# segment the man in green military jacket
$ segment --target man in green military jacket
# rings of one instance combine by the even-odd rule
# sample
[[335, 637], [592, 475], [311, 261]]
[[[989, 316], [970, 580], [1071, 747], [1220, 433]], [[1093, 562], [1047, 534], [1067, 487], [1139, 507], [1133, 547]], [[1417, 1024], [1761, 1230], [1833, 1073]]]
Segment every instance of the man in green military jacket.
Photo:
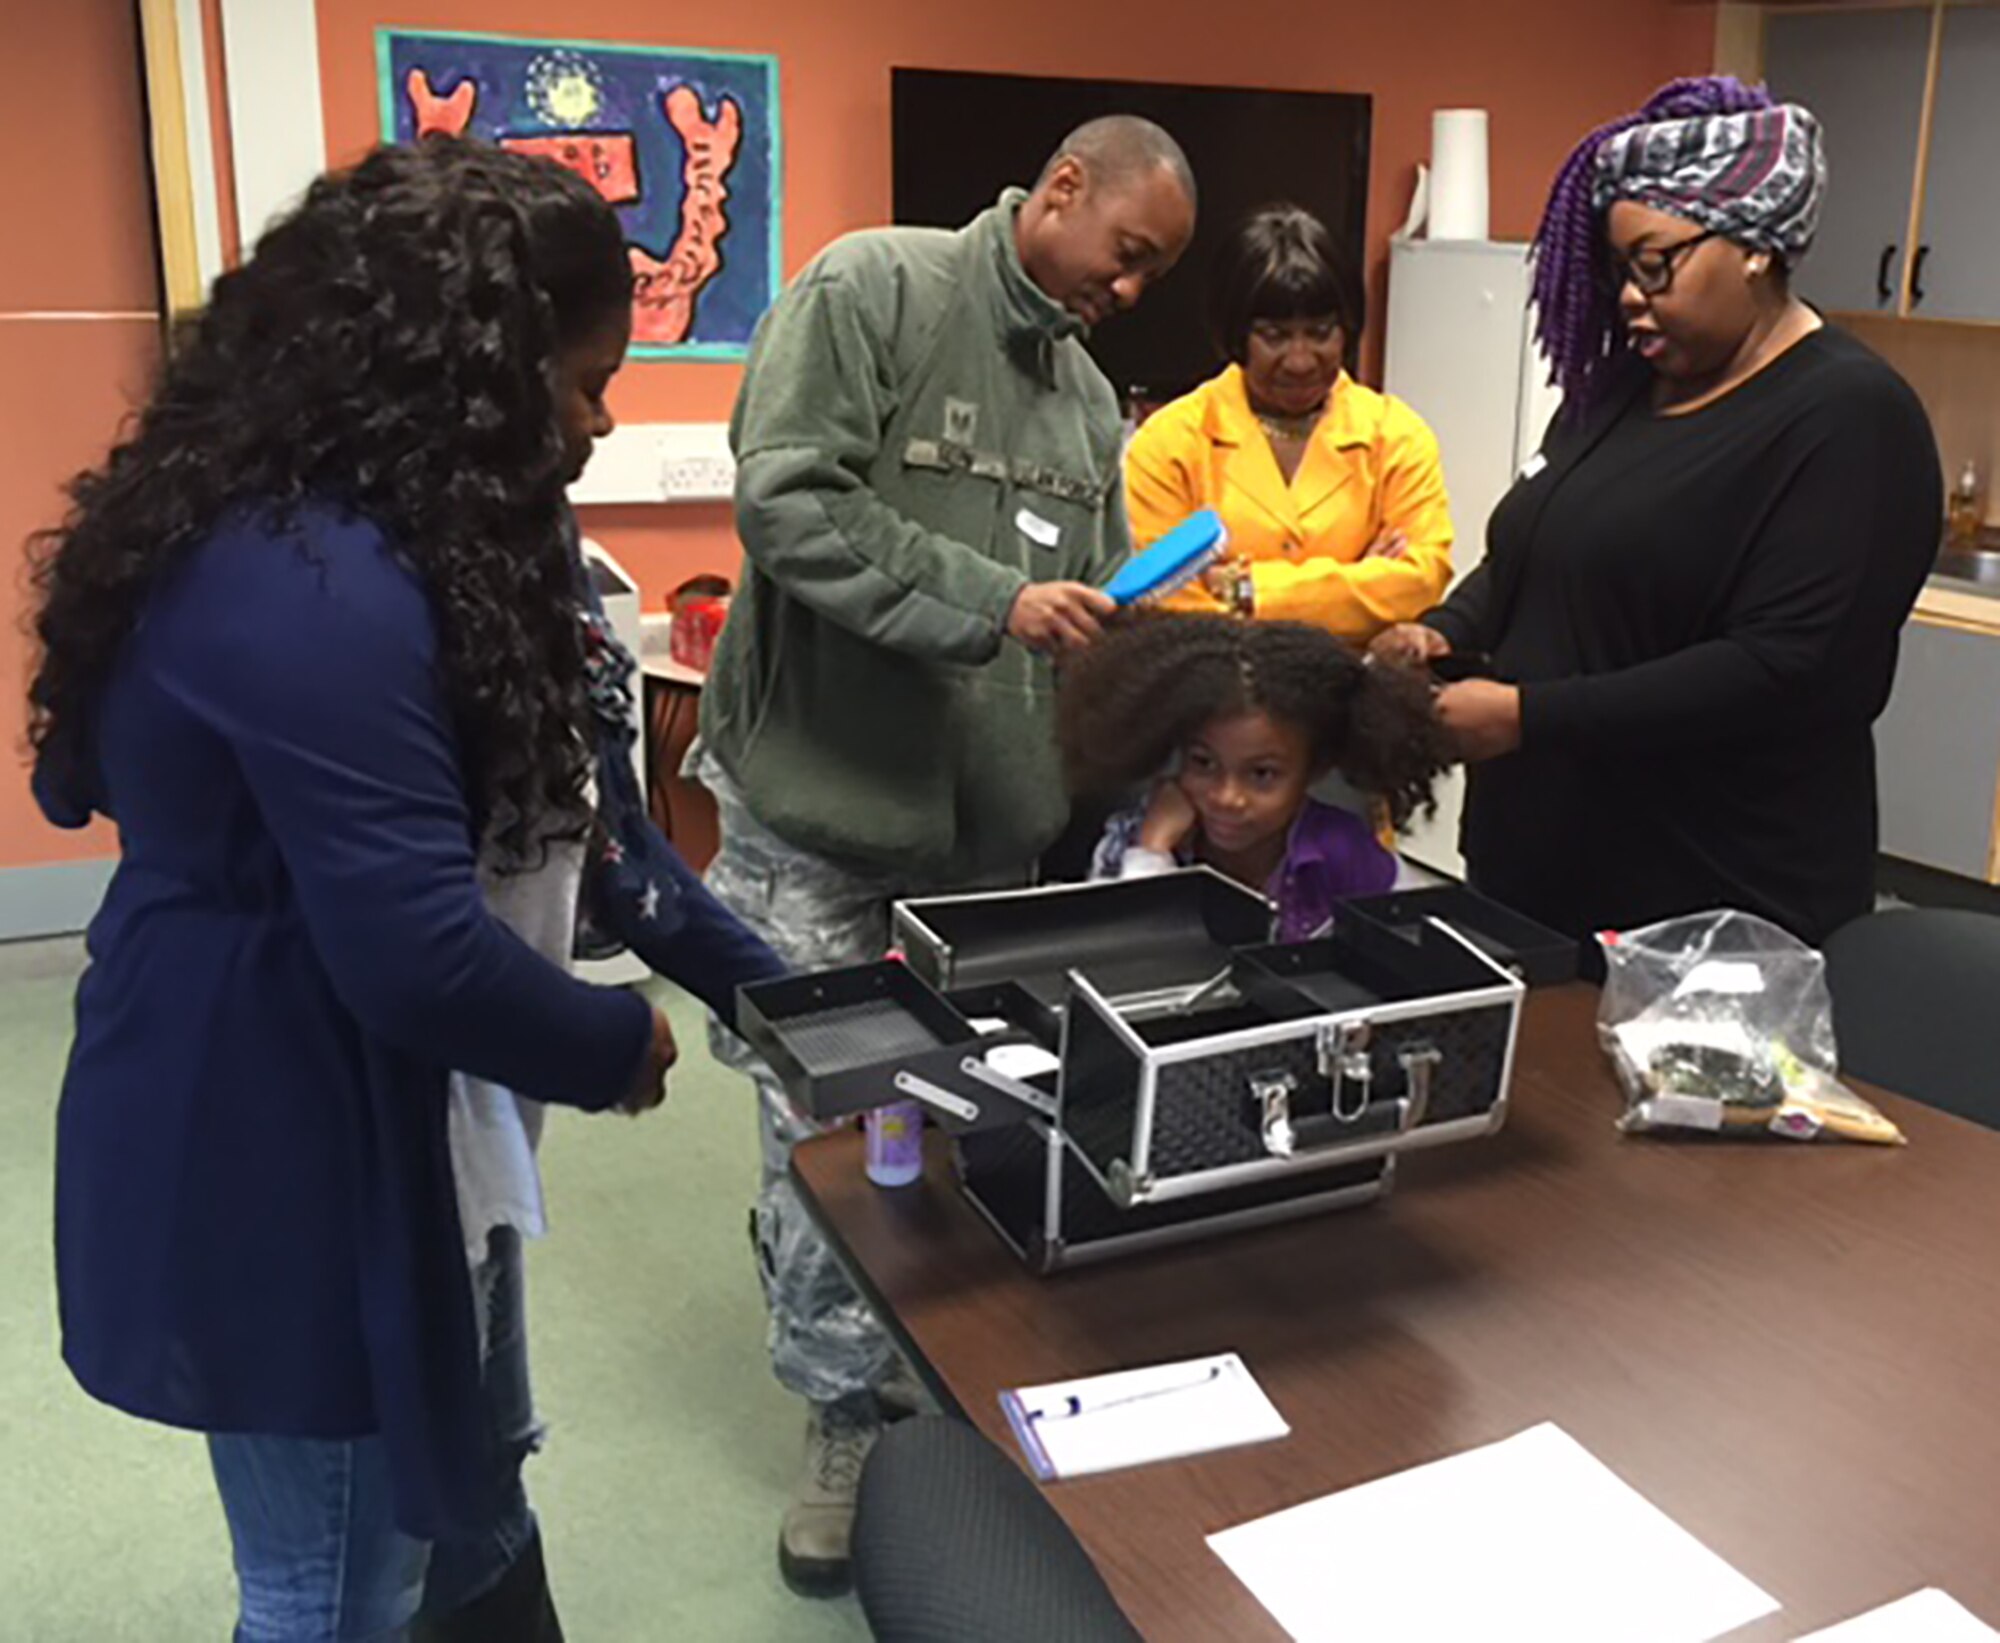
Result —
[[[1112, 116], [1071, 133], [1030, 192], [1013, 189], [961, 231], [898, 228], [857, 233], [832, 244], [798, 276], [759, 326], [731, 427], [744, 576], [707, 683], [693, 771], [719, 798], [722, 844], [708, 881], [721, 898], [800, 969], [879, 958], [889, 942], [888, 906], [907, 896], [1024, 882], [1068, 816], [1052, 735], [1054, 665], [1062, 653], [1091, 643], [1112, 605], [1098, 589], [1130, 551], [1121, 478], [1123, 421], [1117, 396], [1082, 343], [1088, 329], [1129, 307], [1178, 260], [1193, 231], [1196, 189], [1184, 155], [1166, 131], [1136, 117]], [[853, 1488], [897, 1366], [894, 1349], [794, 1197], [785, 1172], [790, 1146], [814, 1130], [767, 1075], [760, 1077], [765, 1179], [754, 1222], [778, 1379], [812, 1403], [806, 1465], [780, 1534], [780, 1567], [793, 1589], [816, 1596], [846, 1589]], [[718, 1054], [760, 1074], [741, 1046], [718, 1033]]]

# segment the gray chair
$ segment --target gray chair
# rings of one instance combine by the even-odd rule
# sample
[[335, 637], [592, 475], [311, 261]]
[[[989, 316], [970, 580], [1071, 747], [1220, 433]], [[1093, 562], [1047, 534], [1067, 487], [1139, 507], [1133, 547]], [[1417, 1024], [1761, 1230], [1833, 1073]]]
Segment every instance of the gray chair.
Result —
[[1935, 909], [1897, 909], [1868, 915], [1837, 932], [1825, 949], [1842, 1069], [1853, 1076], [1989, 1127], [2000, 1128], [2000, 917], [1976, 912]]
[[888, 1426], [868, 1457], [859, 1488], [852, 1557], [856, 1592], [877, 1643], [1140, 1643], [1140, 1636], [1118, 1606], [1086, 1552], [1032, 1481], [1005, 1455], [964, 1422], [940, 1416], [916, 1416]]

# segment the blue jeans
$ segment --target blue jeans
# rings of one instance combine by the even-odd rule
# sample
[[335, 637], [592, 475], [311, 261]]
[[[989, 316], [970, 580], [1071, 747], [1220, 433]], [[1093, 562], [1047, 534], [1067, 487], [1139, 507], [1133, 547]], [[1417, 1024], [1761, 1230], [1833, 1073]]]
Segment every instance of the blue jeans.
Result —
[[326, 1440], [281, 1436], [218, 1434], [209, 1436], [211, 1462], [230, 1530], [241, 1603], [235, 1643], [399, 1643], [418, 1614], [442, 1615], [466, 1605], [493, 1587], [535, 1536], [536, 1526], [520, 1476], [521, 1463], [539, 1441], [527, 1369], [521, 1239], [509, 1228], [491, 1234], [487, 1258], [474, 1274], [485, 1330], [482, 1396], [509, 1469], [504, 1510], [491, 1526], [469, 1539], [432, 1542], [412, 1538], [396, 1528], [386, 1454], [381, 1439]]

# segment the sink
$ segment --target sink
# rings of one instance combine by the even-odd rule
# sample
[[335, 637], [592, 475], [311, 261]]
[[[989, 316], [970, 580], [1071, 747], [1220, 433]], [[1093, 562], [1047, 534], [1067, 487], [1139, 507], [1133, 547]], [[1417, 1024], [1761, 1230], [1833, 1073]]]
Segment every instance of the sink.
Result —
[[1984, 590], [2000, 591], [2000, 546], [1965, 549], [1947, 548], [1940, 551], [1933, 574], [1940, 579], [1964, 584]]

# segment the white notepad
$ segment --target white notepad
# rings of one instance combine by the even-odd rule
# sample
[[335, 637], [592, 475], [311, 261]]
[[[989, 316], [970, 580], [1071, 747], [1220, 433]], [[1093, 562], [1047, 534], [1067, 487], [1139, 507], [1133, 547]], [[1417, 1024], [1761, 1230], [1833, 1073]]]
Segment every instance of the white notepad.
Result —
[[1991, 1643], [2000, 1636], [1941, 1590], [1934, 1588], [1917, 1592], [1901, 1600], [1813, 1634], [1799, 1643]]
[[1291, 1430], [1237, 1354], [1228, 1354], [1004, 1392], [999, 1401], [1034, 1472], [1040, 1479], [1068, 1478], [1280, 1438]]
[[1436, 1643], [1440, 1639], [1545, 1643], [1702, 1643], [1777, 1610], [1778, 1603], [1674, 1523], [1560, 1429], [1546, 1423], [1507, 1440], [1344, 1491], [1210, 1537], [1208, 1543], [1289, 1633], [1303, 1643]]

